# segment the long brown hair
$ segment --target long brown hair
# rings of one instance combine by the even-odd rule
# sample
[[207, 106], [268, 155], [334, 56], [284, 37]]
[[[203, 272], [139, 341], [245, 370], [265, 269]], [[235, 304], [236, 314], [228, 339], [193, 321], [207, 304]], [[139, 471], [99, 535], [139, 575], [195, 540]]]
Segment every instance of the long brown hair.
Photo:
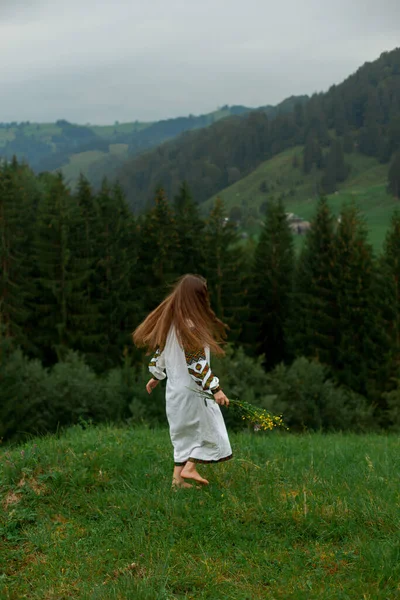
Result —
[[206, 280], [198, 275], [187, 274], [181, 277], [176, 283], [172, 291], [156, 309], [150, 313], [146, 319], [137, 327], [133, 334], [133, 340], [136, 346], [147, 347], [149, 351], [153, 351], [157, 348], [163, 349], [166, 343], [166, 339], [171, 326], [174, 325], [179, 342], [185, 350], [194, 350], [208, 345], [215, 354], [224, 355], [224, 351], [220, 346], [226, 337], [228, 326], [218, 319], [211, 307]]

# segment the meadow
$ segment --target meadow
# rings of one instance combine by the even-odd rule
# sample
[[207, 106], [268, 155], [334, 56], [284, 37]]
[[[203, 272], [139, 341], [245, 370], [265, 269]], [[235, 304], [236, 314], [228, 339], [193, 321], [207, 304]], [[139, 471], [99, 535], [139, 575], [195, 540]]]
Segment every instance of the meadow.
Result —
[[201, 467], [211, 483], [207, 488], [171, 491], [171, 447], [167, 430], [107, 425], [96, 426], [83, 423], [53, 435], [34, 438], [23, 445], [3, 447], [0, 452], [0, 596], [2, 600], [122, 599], [149, 600], [185, 599], [236, 600], [280, 599], [385, 600], [400, 597], [400, 440], [396, 435], [308, 434], [245, 432], [230, 435], [235, 459], [227, 463]]
[[[237, 206], [241, 207], [244, 214], [249, 211], [257, 215], [250, 229], [245, 223], [244, 230], [258, 238], [264, 218], [260, 211], [262, 204], [271, 199], [282, 197], [287, 211], [295, 214], [309, 221], [314, 216], [319, 197], [316, 191], [321, 174], [317, 172], [304, 175], [300, 168], [293, 168], [293, 161], [296, 156], [300, 166], [302, 161], [302, 146], [284, 152], [263, 163], [249, 175], [211, 198], [202, 207], [205, 215], [217, 197], [221, 197], [224, 202], [228, 215], [232, 207]], [[387, 176], [388, 166], [379, 164], [376, 159], [354, 153], [346, 155], [346, 162], [351, 166], [351, 172], [347, 180], [340, 185], [337, 192], [328, 196], [328, 201], [334, 215], [338, 216], [343, 206], [355, 203], [363, 217], [369, 234], [369, 240], [377, 253], [381, 250], [393, 211], [399, 207], [399, 202], [387, 193]], [[260, 187], [264, 182], [267, 186], [267, 191], [261, 191]], [[304, 238], [296, 239], [296, 245], [301, 245]]]
[[61, 169], [67, 185], [73, 190], [75, 190], [81, 174], [88, 178], [91, 168], [97, 163], [101, 163], [102, 159], [112, 156], [119, 156], [122, 160], [128, 156], [128, 144], [110, 144], [108, 153], [101, 151], [87, 151], [80, 153], [73, 154], [69, 159], [69, 163]]

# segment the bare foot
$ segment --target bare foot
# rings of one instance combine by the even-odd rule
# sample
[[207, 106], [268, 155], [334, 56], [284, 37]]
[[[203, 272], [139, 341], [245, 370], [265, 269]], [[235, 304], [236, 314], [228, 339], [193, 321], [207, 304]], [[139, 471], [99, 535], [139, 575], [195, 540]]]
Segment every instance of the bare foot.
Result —
[[208, 480], [205, 479], [197, 472], [195, 463], [188, 461], [183, 468], [181, 472], [181, 477], [185, 479], [191, 479], [203, 485], [207, 485], [209, 484]]
[[172, 482], [172, 487], [173, 489], [182, 488], [191, 488], [194, 486], [190, 484], [186, 482], [185, 482], [183, 478], [177, 479], [178, 478], [174, 478]]

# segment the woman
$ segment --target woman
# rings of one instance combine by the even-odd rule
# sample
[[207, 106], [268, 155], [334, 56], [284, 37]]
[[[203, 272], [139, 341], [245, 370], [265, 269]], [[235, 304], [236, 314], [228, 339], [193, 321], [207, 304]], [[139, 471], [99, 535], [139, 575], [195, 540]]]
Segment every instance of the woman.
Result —
[[229, 400], [220, 388], [219, 380], [210, 369], [210, 352], [221, 355], [225, 354], [219, 345], [226, 336], [226, 326], [217, 318], [210, 305], [206, 280], [200, 276], [188, 274], [179, 279], [172, 292], [144, 321], [134, 332], [133, 337], [136, 346], [144, 346], [155, 353], [149, 365], [149, 369], [153, 376], [146, 386], [147, 392], [151, 393], [161, 380], [167, 377], [166, 396], [166, 411], [174, 453], [173, 487], [193, 487], [184, 480], [190, 479], [205, 485], [209, 483], [197, 471], [196, 463], [214, 463], [230, 459], [232, 452], [222, 413], [218, 405], [229, 405]]

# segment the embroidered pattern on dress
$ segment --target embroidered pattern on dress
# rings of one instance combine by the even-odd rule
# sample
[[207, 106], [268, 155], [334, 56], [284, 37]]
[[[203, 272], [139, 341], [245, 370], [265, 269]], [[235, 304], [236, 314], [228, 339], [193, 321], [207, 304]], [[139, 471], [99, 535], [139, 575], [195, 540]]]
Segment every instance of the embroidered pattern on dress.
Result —
[[218, 387], [219, 381], [217, 377], [215, 377], [210, 368], [204, 348], [193, 351], [185, 351], [185, 356], [189, 374], [191, 375], [197, 385], [206, 391]]
[[206, 357], [204, 349], [200, 348], [200, 349], [193, 351], [185, 351], [185, 355], [187, 364], [193, 364], [191, 363], [197, 362], [201, 360], [206, 360]]
[[165, 367], [163, 364], [162, 357], [162, 353], [161, 349], [157, 346], [155, 353], [150, 362], [148, 367], [150, 371], [155, 379], [162, 380], [166, 378]]
[[233, 453], [228, 456], [215, 460], [206, 460], [190, 458], [186, 461], [182, 462], [174, 462], [175, 467], [176, 466], [184, 466], [187, 461], [192, 462], [200, 464], [213, 464], [227, 461], [233, 458]]
[[156, 367], [157, 365], [157, 360], [161, 353], [160, 349], [158, 348], [157, 348], [155, 353], [152, 358], [149, 364], [149, 367]]

